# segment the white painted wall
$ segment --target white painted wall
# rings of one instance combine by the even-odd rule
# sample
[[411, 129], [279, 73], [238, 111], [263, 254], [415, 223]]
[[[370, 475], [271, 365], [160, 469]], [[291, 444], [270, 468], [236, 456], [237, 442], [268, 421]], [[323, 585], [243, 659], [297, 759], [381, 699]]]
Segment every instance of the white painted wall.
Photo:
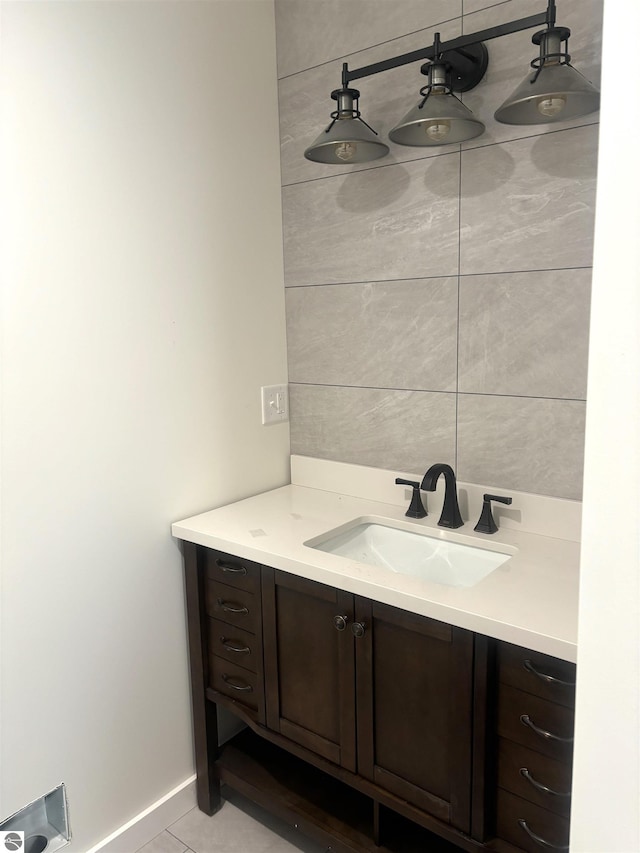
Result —
[[259, 385], [286, 382], [285, 340], [274, 27], [272, 0], [212, 2], [11, 2], [2, 4], [3, 168], [5, 190], [2, 308], [2, 790], [1, 817], [65, 780], [69, 789], [75, 853], [81, 853], [193, 773], [181, 557], [169, 531], [171, 521], [288, 481], [288, 425], [260, 426]]
[[629, 92], [619, 81], [635, 78], [637, 61], [635, 43], [640, 27], [640, 8], [626, 0], [606, 0], [604, 8], [604, 42], [597, 209], [590, 342], [581, 574], [578, 675], [571, 848], [574, 853], [638, 853], [640, 847], [640, 318], [640, 177], [637, 141], [640, 135], [640, 115], [635, 107], [629, 109]]

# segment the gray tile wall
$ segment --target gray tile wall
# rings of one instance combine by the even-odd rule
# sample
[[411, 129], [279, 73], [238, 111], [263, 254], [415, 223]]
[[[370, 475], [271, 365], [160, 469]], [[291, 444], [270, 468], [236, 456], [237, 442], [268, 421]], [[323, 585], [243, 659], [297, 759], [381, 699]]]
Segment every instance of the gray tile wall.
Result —
[[[581, 497], [591, 264], [596, 175], [597, 115], [549, 126], [515, 127], [495, 123], [492, 113], [524, 77], [537, 50], [530, 41], [533, 30], [488, 42], [490, 65], [482, 84], [462, 98], [487, 124], [486, 134], [462, 145], [423, 150], [391, 145], [391, 155], [378, 162], [343, 168], [309, 163], [302, 152], [328, 122], [331, 90], [339, 86], [342, 60], [354, 68], [431, 43], [435, 29], [446, 39], [545, 10], [545, 0], [365, 0], [276, 0], [281, 127], [285, 269], [292, 453], [420, 473], [437, 460], [453, 464], [461, 480], [569, 498]], [[423, 79], [416, 64], [358, 81], [363, 115], [386, 138], [389, 129], [416, 102]], [[570, 48], [574, 64], [598, 86], [602, 0], [558, 0], [558, 23], [572, 28]]]

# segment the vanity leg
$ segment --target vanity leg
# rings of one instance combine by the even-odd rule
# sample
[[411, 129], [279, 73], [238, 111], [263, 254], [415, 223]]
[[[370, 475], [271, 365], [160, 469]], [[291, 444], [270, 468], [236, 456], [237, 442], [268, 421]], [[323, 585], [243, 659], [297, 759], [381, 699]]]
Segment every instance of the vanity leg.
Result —
[[184, 542], [183, 547], [187, 609], [188, 634], [196, 769], [197, 777], [197, 800], [199, 808], [208, 815], [214, 814], [221, 806], [220, 783], [216, 773], [215, 762], [219, 755], [218, 739], [217, 706], [206, 699], [207, 669], [207, 647], [204, 575], [198, 560], [198, 547], [192, 543]]
[[376, 846], [380, 846], [381, 842], [380, 838], [381, 834], [380, 827], [381, 807], [378, 801], [372, 801], [373, 811], [373, 841]]

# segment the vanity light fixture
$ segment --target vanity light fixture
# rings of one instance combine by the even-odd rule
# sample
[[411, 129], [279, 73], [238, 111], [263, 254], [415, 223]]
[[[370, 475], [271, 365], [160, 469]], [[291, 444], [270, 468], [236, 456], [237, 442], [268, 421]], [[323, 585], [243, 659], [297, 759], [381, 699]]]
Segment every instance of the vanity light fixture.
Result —
[[331, 96], [337, 103], [337, 110], [331, 113], [332, 121], [305, 152], [305, 157], [316, 162], [331, 164], [348, 164], [372, 161], [386, 155], [389, 151], [388, 146], [378, 138], [378, 134], [364, 121], [359, 110], [359, 91], [348, 87], [346, 79], [347, 64], [343, 63], [343, 88], [332, 91]]
[[394, 143], [410, 146], [436, 146], [461, 142], [477, 137], [484, 132], [485, 127], [453, 92], [452, 78], [455, 74], [455, 91], [466, 91], [475, 86], [483, 76], [487, 66], [488, 56], [486, 48], [483, 44], [475, 45], [459, 54], [453, 59], [444, 55], [441, 49], [440, 34], [436, 33], [433, 47], [434, 60], [422, 66], [421, 72], [428, 76], [428, 84], [420, 90], [422, 101], [408, 113], [389, 133], [389, 137]]
[[534, 34], [531, 41], [540, 47], [539, 55], [530, 63], [535, 72], [528, 75], [512, 94], [494, 114], [495, 120], [507, 124], [524, 125], [554, 122], [578, 117], [596, 111], [599, 107], [599, 93], [586, 78], [571, 65], [568, 50], [569, 29], [550, 25], [547, 29]]
[[433, 45], [353, 70], [343, 63], [342, 88], [331, 93], [339, 108], [331, 114], [333, 121], [304, 153], [307, 159], [318, 162], [346, 165], [371, 161], [384, 156], [389, 149], [361, 117], [358, 105], [359, 92], [348, 85], [353, 81], [420, 60], [427, 60], [420, 70], [428, 77], [428, 84], [419, 91], [423, 99], [388, 134], [396, 144], [422, 147], [458, 143], [478, 136], [485, 130], [484, 125], [453, 93], [470, 91], [480, 82], [487, 68], [488, 56], [485, 41], [540, 26], [546, 27], [533, 35], [532, 41], [539, 46], [539, 55], [531, 63], [533, 71], [495, 113], [495, 120], [508, 124], [546, 124], [586, 115], [599, 109], [599, 93], [570, 63], [568, 48], [569, 28], [556, 26], [556, 0], [549, 0], [546, 11], [441, 43], [437, 32]]

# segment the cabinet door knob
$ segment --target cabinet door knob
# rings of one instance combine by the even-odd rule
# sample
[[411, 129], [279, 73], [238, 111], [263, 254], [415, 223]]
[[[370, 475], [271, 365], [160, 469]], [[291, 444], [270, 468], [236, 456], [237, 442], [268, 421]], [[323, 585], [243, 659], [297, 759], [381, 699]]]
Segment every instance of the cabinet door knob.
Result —
[[343, 615], [336, 615], [333, 619], [333, 623], [336, 630], [341, 631], [345, 631], [348, 621], [348, 617]]
[[356, 622], [352, 624], [351, 630], [355, 638], [359, 638], [363, 637], [365, 633], [366, 627], [364, 623], [360, 622]]

